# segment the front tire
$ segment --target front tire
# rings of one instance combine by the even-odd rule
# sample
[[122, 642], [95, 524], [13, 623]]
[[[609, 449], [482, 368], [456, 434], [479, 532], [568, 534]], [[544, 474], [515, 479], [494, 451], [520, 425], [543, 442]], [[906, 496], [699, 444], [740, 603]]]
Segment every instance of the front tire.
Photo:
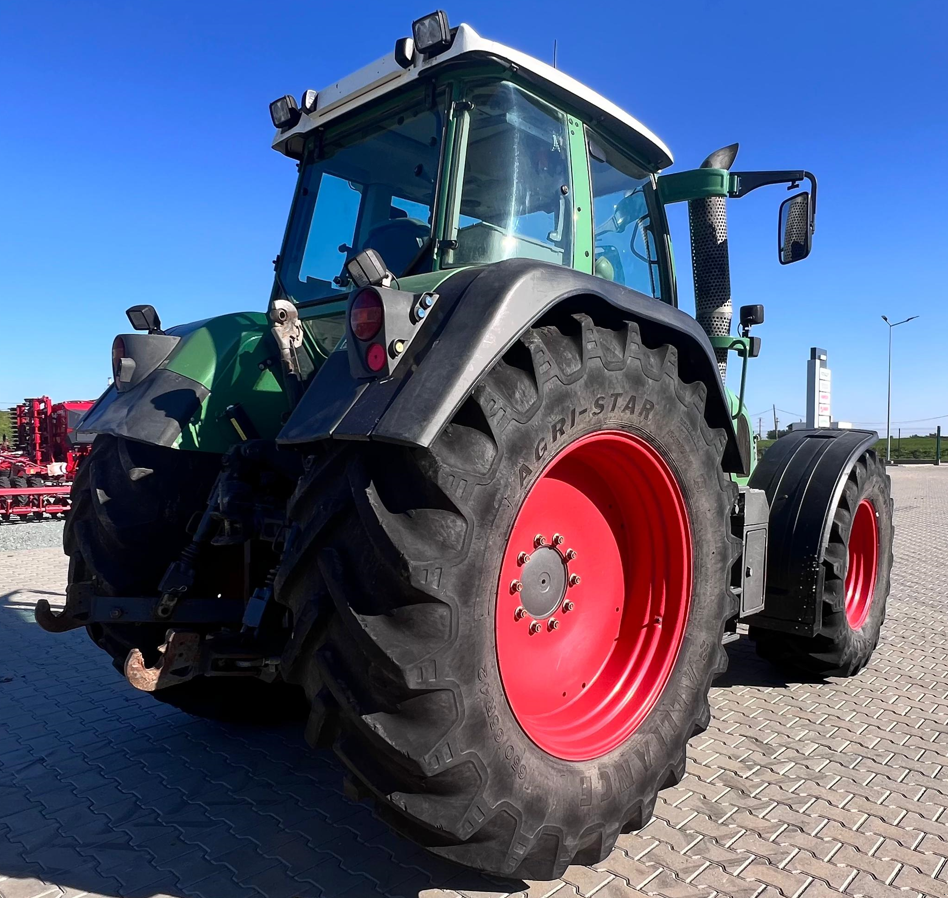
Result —
[[[305, 685], [314, 707], [306, 735], [319, 745], [331, 741], [352, 775], [355, 792], [370, 796], [391, 825], [442, 857], [497, 875], [545, 879], [557, 877], [572, 863], [594, 863], [609, 854], [620, 831], [642, 827], [651, 816], [657, 793], [683, 776], [686, 742], [709, 723], [708, 693], [712, 678], [727, 667], [721, 636], [737, 605], [728, 585], [741, 545], [730, 534], [729, 515], [738, 490], [720, 468], [726, 438], [704, 420], [705, 386], [681, 378], [674, 346], [644, 346], [635, 323], [598, 328], [586, 314], [528, 331], [485, 378], [429, 451], [370, 444], [336, 445], [311, 462], [289, 506], [296, 527], [276, 583], [276, 595], [295, 615], [299, 653], [287, 676]], [[543, 589], [562, 590], [550, 601]]]
[[822, 677], [855, 675], [867, 665], [878, 643], [885, 616], [893, 559], [892, 550], [894, 531], [890, 480], [882, 460], [870, 449], [857, 460], [848, 476], [835, 511], [824, 559], [824, 590], [822, 598], [822, 626], [816, 635], [808, 637], [751, 627], [750, 634], [755, 640], [758, 654], [779, 667], [793, 668]]

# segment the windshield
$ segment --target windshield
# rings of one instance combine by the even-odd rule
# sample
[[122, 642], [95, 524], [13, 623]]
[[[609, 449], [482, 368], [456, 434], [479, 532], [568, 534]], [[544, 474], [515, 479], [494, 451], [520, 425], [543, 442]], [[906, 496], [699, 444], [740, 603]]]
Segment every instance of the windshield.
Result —
[[305, 151], [296, 202], [278, 272], [283, 291], [296, 302], [330, 297], [350, 288], [344, 266], [357, 253], [369, 247], [379, 252], [390, 270], [398, 277], [411, 267], [413, 272], [430, 270], [429, 240], [441, 151], [444, 115], [440, 109], [426, 108], [420, 93], [411, 106], [359, 127], [339, 127], [311, 137]]

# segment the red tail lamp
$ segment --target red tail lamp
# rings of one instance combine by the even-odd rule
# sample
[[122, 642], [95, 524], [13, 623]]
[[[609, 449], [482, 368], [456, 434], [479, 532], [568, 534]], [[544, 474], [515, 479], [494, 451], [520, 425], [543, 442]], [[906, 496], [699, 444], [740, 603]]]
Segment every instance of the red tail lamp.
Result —
[[387, 360], [386, 352], [383, 346], [378, 343], [374, 343], [368, 349], [366, 356], [366, 362], [367, 366], [371, 371], [376, 372], [380, 371], [385, 367]]
[[[374, 338], [381, 330], [384, 315], [382, 299], [374, 289], [366, 288], [359, 292], [350, 303], [349, 320], [351, 329], [354, 336], [361, 341], [368, 341]], [[384, 364], [384, 348], [382, 354]]]

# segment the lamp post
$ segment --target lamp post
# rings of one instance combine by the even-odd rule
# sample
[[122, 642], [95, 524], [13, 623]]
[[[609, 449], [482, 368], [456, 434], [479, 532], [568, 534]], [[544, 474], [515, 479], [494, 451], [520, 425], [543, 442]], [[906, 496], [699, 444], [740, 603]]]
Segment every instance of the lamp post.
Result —
[[891, 462], [891, 399], [892, 377], [892, 332], [895, 327], [913, 320], [919, 317], [918, 315], [912, 316], [901, 321], [893, 323], [883, 314], [882, 318], [888, 326], [889, 330], [888, 359], [888, 386], [887, 409], [887, 440], [886, 463]]

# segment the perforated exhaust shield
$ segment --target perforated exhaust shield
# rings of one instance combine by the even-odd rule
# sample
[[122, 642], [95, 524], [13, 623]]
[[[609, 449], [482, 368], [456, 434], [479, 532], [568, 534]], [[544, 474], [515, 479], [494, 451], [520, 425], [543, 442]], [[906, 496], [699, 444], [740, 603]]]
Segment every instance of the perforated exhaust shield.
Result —
[[[689, 219], [697, 321], [709, 336], [726, 336], [730, 334], [732, 311], [727, 229], [726, 197], [709, 197], [689, 201]], [[718, 168], [729, 169], [737, 155], [738, 145], [734, 144], [712, 153], [702, 164], [700, 168]], [[716, 349], [715, 353], [720, 376], [724, 381], [727, 369], [727, 349]]]

